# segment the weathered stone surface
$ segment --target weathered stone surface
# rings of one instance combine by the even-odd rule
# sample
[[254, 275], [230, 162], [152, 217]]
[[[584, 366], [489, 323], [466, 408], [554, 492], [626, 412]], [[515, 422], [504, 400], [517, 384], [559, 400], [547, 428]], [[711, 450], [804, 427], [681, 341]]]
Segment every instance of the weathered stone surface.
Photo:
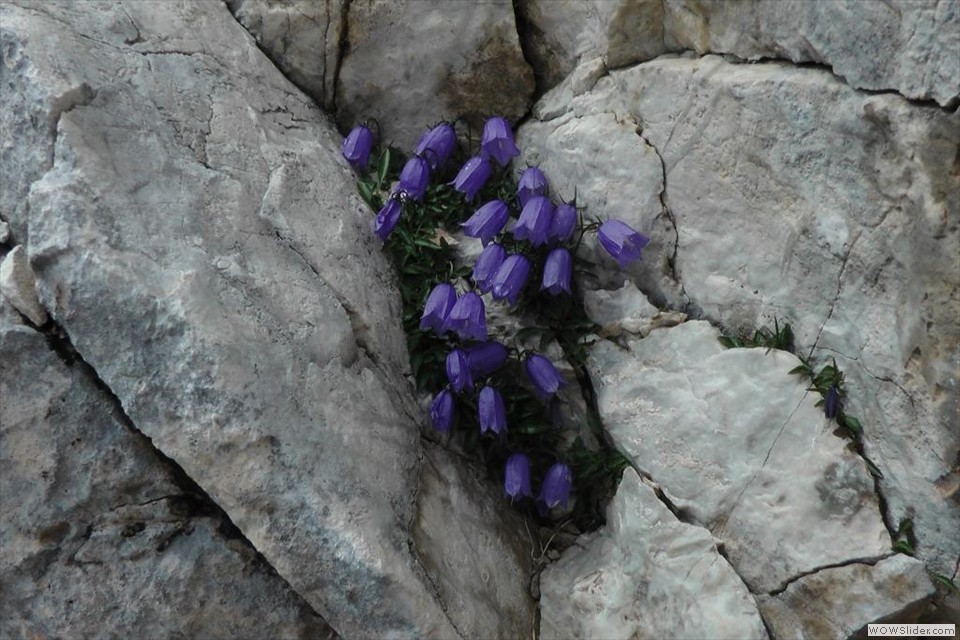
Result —
[[546, 568], [541, 577], [541, 639], [591, 638], [767, 638], [756, 603], [742, 581], [717, 550], [714, 540], [705, 529], [680, 522], [657, 498], [652, 489], [643, 483], [634, 470], [627, 468], [616, 495], [608, 507], [607, 526], [599, 532], [582, 537], [555, 563]]
[[311, 0], [227, 0], [227, 4], [236, 18], [254, 37], [259, 45], [287, 77], [325, 109], [333, 108], [336, 75], [342, 40], [346, 33], [347, 0], [326, 0], [322, 3]]
[[9, 229], [9, 225], [6, 221], [0, 220], [0, 244], [4, 244], [9, 240], [10, 234]]
[[405, 149], [411, 149], [425, 129], [443, 119], [464, 118], [478, 131], [485, 117], [499, 114], [514, 122], [526, 112], [533, 95], [533, 74], [520, 49], [512, 5], [509, 0], [468, 3], [440, 3], [427, 0], [410, 0], [402, 3], [391, 0], [377, 0], [350, 4], [348, 19], [348, 49], [343, 53], [336, 91], [337, 122], [346, 129], [367, 118], [377, 118], [385, 139]]
[[[960, 507], [937, 491], [936, 483], [955, 467], [960, 429], [957, 384], [960, 374], [960, 286], [957, 258], [960, 253], [960, 203], [955, 158], [960, 136], [960, 114], [912, 104], [896, 96], [866, 94], [853, 90], [822, 70], [794, 68], [784, 64], [733, 65], [711, 56], [701, 59], [662, 59], [610, 74], [571, 102], [566, 113], [522, 127], [520, 137], [539, 147], [579, 124], [615, 116], [641, 122], [643, 139], [661, 155], [666, 178], [663, 201], [678, 230], [674, 269], [684, 294], [669, 303], [683, 306], [685, 297], [708, 317], [736, 331], [771, 324], [774, 316], [792, 323], [799, 347], [821, 365], [833, 356], [845, 374], [848, 388], [847, 410], [864, 424], [867, 453], [885, 475], [880, 483], [889, 503], [893, 523], [912, 517], [920, 542], [918, 553], [937, 572], [951, 574], [960, 555]], [[583, 174], [596, 181], [608, 175], [608, 190], [661, 188], [646, 170], [609, 174], [608, 165], [625, 165], [628, 156], [595, 159], [585, 154], [575, 172], [558, 164], [549, 175], [557, 182], [576, 183]], [[630, 276], [642, 291], [656, 294], [665, 275], [654, 272]], [[591, 144], [601, 130], [581, 125], [580, 138], [567, 141], [569, 148]], [[620, 211], [583, 199], [592, 213], [619, 218]], [[911, 424], [910, 437], [904, 435], [903, 424]]]
[[204, 509], [203, 501], [183, 490], [143, 436], [127, 429], [110, 400], [79, 363], [68, 366], [53, 353], [43, 335], [15, 321], [12, 309], [0, 302], [0, 471], [2, 478], [0, 546], [0, 610], [0, 636], [7, 638], [128, 637], [133, 629], [139, 637], [246, 638], [330, 638], [327, 625], [245, 542], [230, 535], [229, 522]]
[[849, 638], [860, 632], [864, 635], [866, 624], [881, 622], [914, 622], [923, 604], [931, 597], [935, 590], [922, 562], [904, 555], [895, 555], [871, 565], [859, 564], [827, 569], [799, 579], [787, 587], [785, 591], [775, 596], [758, 596], [757, 601], [774, 638]]
[[48, 317], [46, 312], [39, 302], [35, 286], [35, 276], [22, 245], [18, 245], [7, 254], [0, 263], [0, 294], [15, 308], [37, 326], [44, 325]]
[[724, 544], [726, 557], [754, 592], [774, 591], [800, 573], [855, 559], [873, 559], [889, 552], [891, 541], [880, 515], [872, 479], [862, 459], [846, 447], [846, 441], [836, 436], [803, 380], [786, 372], [800, 363], [794, 355], [760, 349], [726, 349], [716, 340], [720, 333], [706, 322], [698, 321], [652, 332], [646, 338], [629, 342], [629, 353], [606, 341], [592, 347], [588, 367], [594, 380], [600, 413], [616, 446], [640, 469], [654, 479], [677, 508], [710, 531]]
[[625, 333], [646, 336], [655, 328], [674, 326], [686, 321], [686, 314], [674, 311], [662, 311], [651, 304], [643, 293], [631, 282], [627, 280], [621, 288], [613, 291], [607, 290], [585, 290], [584, 295], [585, 311], [591, 320], [601, 326], [601, 337], [614, 337]]
[[339, 156], [340, 138], [313, 105], [276, 71], [222, 4], [103, 2], [96, 5], [22, 2], [2, 5], [3, 86], [18, 89], [3, 92], [2, 205], [36, 270], [41, 301], [121, 403], [136, 427], [204, 489], [294, 590], [346, 637], [477, 636], [470, 627], [455, 629], [410, 543], [410, 524], [416, 516], [420, 415], [413, 400], [394, 277], [370, 228], [372, 215], [356, 194], [349, 169]]
[[[530, 635], [534, 624], [536, 606], [523, 579], [532, 573], [532, 542], [519, 514], [512, 511], [508, 503], [485, 472], [468, 459], [454, 454], [436, 445], [426, 444], [420, 478], [420, 503], [417, 517], [413, 524], [413, 540], [422, 553], [425, 570], [446, 603], [451, 620], [458, 629], [469, 630], [469, 636], [483, 639], [514, 638]], [[503, 523], [498, 529], [490, 528], [489, 522]]]

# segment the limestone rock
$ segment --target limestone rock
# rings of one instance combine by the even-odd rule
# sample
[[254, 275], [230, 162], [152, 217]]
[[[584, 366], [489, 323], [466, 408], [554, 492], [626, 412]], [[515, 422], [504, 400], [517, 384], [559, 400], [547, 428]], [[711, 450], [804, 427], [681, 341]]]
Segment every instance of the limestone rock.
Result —
[[581, 537], [558, 561], [545, 569], [541, 577], [541, 637], [545, 639], [590, 638], [767, 638], [756, 603], [742, 581], [718, 551], [711, 535], [702, 528], [679, 522], [631, 468], [625, 471], [616, 496], [608, 507], [607, 526], [596, 533]]
[[888, 553], [892, 541], [881, 519], [873, 481], [862, 459], [846, 447], [846, 441], [836, 436], [802, 379], [786, 373], [800, 363], [791, 353], [758, 349], [725, 349], [718, 341], [719, 332], [703, 321], [653, 331], [646, 339], [630, 341], [628, 353], [606, 341], [592, 347], [588, 364], [597, 391], [599, 412], [616, 446], [637, 466], [660, 485], [670, 501], [693, 521], [708, 528], [725, 547], [725, 555], [753, 592], [771, 592], [802, 572], [856, 559], [872, 559]]
[[0, 220], [0, 245], [8, 242], [10, 236], [9, 225], [6, 221]]
[[757, 601], [774, 638], [847, 638], [865, 634], [866, 625], [878, 622], [914, 622], [922, 604], [932, 596], [935, 590], [922, 562], [905, 555], [894, 555], [873, 565], [857, 564], [823, 570], [801, 578], [789, 585], [785, 591], [775, 596], [758, 596]]
[[671, 311], [662, 311], [653, 306], [632, 282], [627, 281], [619, 290], [585, 290], [584, 295], [585, 310], [590, 319], [601, 326], [601, 337], [612, 337], [627, 333], [634, 334], [644, 337], [654, 329], [660, 327], [674, 326], [686, 321], [686, 313]]
[[337, 120], [341, 127], [348, 128], [366, 118], [377, 118], [386, 141], [391, 140], [402, 149], [411, 150], [425, 129], [443, 119], [466, 118], [478, 133], [486, 116], [501, 115], [513, 122], [526, 112], [532, 98], [534, 86], [533, 74], [520, 49], [512, 4], [509, 0], [468, 3], [439, 3], [428, 0], [410, 0], [402, 3], [391, 0], [351, 3], [348, 18], [348, 47], [343, 55], [336, 91]]
[[18, 245], [7, 254], [0, 263], [0, 294], [15, 308], [37, 326], [41, 326], [46, 322], [48, 317], [46, 311], [39, 302], [35, 286], [35, 275], [31, 267], [26, 253], [22, 245]]
[[246, 544], [230, 535], [230, 525], [183, 489], [143, 436], [129, 430], [104, 392], [98, 388], [80, 362], [68, 367], [50, 348], [44, 335], [14, 321], [11, 308], [0, 302], [0, 467], [3, 471], [2, 530], [0, 534], [0, 608], [0, 636], [7, 638], [127, 637], [134, 628], [139, 637], [265, 638], [333, 637], [323, 620]]

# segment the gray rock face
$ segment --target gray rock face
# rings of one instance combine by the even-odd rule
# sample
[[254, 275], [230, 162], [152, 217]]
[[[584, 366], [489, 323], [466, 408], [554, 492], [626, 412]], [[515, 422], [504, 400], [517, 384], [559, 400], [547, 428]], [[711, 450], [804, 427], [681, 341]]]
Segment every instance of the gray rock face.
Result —
[[[343, 635], [361, 637], [451, 637], [479, 635], [470, 617], [457, 629], [410, 544], [417, 503], [420, 416], [412, 395], [394, 277], [370, 228], [372, 215], [356, 194], [350, 172], [339, 156], [340, 138], [313, 105], [276, 71], [222, 4], [103, 2], [92, 12], [87, 5], [24, 3], [2, 5], [2, 84], [17, 91], [3, 91], [2, 211], [29, 254], [42, 304], [122, 404], [132, 423], [206, 491], [293, 589]], [[500, 556], [494, 573], [528, 583], [510, 557]], [[488, 535], [520, 536], [490, 517]], [[425, 509], [445, 495], [423, 492], [419, 498]], [[422, 549], [424, 565], [430, 565], [432, 549]], [[456, 540], [442, 551], [455, 554]]]
[[202, 503], [179, 487], [169, 468], [157, 458], [145, 437], [128, 430], [106, 393], [97, 387], [79, 362], [69, 367], [50, 349], [44, 336], [14, 320], [12, 308], [0, 302], [0, 467], [3, 478], [3, 499], [0, 503], [0, 580], [1, 636], [8, 638], [66, 637], [126, 637], [134, 628], [141, 637], [250, 638], [331, 638], [325, 622], [242, 541], [229, 535], [228, 522], [202, 510]]
[[626, 469], [616, 496], [608, 508], [607, 527], [596, 533], [583, 537], [541, 575], [541, 637], [545, 639], [592, 638], [612, 639], [681, 637], [688, 638], [768, 638], [756, 602], [736, 573], [718, 552], [713, 538], [702, 528], [679, 522], [632, 469]]
[[43, 325], [47, 320], [46, 312], [38, 300], [35, 284], [35, 276], [29, 264], [27, 255], [21, 244], [7, 254], [0, 263], [0, 294], [15, 308], [37, 326]]

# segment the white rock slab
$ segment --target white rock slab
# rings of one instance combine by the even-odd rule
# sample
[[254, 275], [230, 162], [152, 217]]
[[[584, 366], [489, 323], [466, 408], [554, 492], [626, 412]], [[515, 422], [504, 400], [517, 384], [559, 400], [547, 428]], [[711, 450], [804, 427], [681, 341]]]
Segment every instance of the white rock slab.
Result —
[[873, 565], [857, 564], [823, 570], [797, 580], [776, 596], [758, 596], [757, 601], [774, 638], [844, 638], [865, 636], [867, 624], [879, 622], [915, 622], [924, 604], [936, 591], [922, 562], [908, 556], [898, 554], [882, 560]]
[[872, 559], [890, 552], [891, 539], [881, 519], [872, 479], [862, 459], [847, 448], [846, 441], [832, 434], [835, 426], [826, 420], [803, 379], [786, 373], [800, 362], [785, 352], [751, 349], [726, 350], [717, 340], [719, 332], [703, 321], [653, 331], [646, 339], [631, 341], [629, 353], [607, 341], [592, 347], [588, 365], [597, 391], [600, 414], [616, 446], [637, 466], [657, 482], [674, 505], [694, 521], [708, 528], [724, 546], [726, 557], [754, 592], [772, 592], [800, 573], [855, 559]]
[[0, 294], [15, 308], [37, 326], [42, 326], [48, 319], [47, 312], [40, 303], [37, 294], [35, 283], [35, 275], [29, 263], [29, 259], [23, 245], [18, 245], [7, 254], [0, 263]]
[[607, 509], [607, 526], [596, 533], [584, 536], [541, 574], [541, 616], [540, 637], [544, 639], [595, 638], [615, 639], [642, 638], [767, 638], [766, 633], [754, 599], [740, 578], [718, 552], [712, 536], [703, 528], [679, 522], [631, 468], [625, 470], [618, 492]]

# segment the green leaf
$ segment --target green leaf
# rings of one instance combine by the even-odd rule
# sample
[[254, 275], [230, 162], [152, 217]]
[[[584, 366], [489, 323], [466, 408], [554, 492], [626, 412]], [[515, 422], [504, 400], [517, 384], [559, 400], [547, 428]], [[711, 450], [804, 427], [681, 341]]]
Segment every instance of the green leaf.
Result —
[[870, 472], [875, 478], [880, 479], [884, 477], [882, 473], [878, 467], [874, 463], [868, 459], [864, 458], [866, 464]]
[[359, 180], [358, 183], [358, 189], [361, 195], [365, 202], [372, 207], [374, 206], [373, 201], [373, 188], [370, 184], [363, 180]]
[[794, 368], [789, 371], [787, 375], [808, 375], [812, 373], [810, 367], [804, 364], [801, 364]]
[[389, 148], [384, 150], [379, 159], [377, 169], [377, 177], [378, 179], [377, 186], [382, 188], [387, 176], [390, 165], [391, 156]]
[[843, 414], [841, 414], [841, 424], [847, 428], [858, 436], [862, 436], [863, 432], [861, 424], [857, 418]]

